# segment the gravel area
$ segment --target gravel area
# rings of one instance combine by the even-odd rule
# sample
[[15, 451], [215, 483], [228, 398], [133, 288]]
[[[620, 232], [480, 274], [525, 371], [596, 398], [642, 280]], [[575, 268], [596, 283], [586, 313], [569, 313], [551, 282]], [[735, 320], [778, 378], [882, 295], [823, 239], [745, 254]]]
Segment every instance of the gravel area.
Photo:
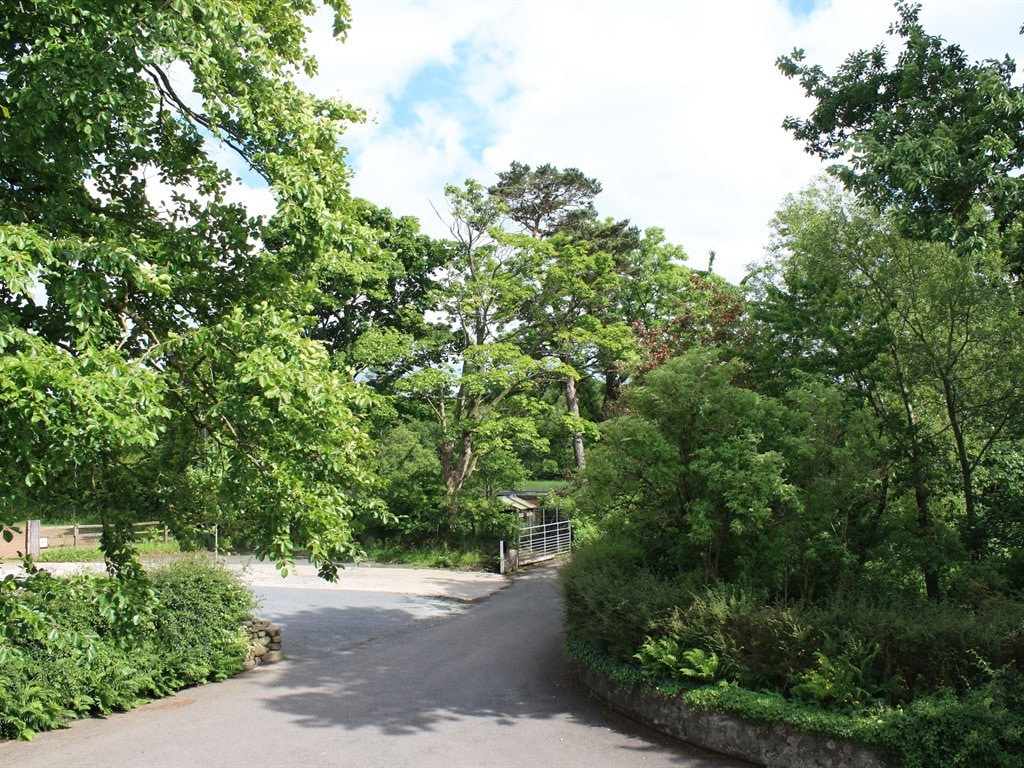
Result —
[[[401, 594], [469, 601], [479, 600], [511, 584], [510, 577], [490, 573], [382, 566], [373, 564], [348, 565], [340, 571], [338, 581], [333, 584], [317, 577], [315, 567], [300, 559], [286, 577], [282, 577], [274, 564], [243, 556], [230, 556], [224, 560], [227, 567], [240, 571], [244, 580], [257, 590], [263, 587], [339, 590]], [[103, 572], [103, 563], [40, 563], [40, 567], [56, 575], [67, 575], [86, 571]], [[0, 577], [24, 572], [17, 562], [0, 563]]]

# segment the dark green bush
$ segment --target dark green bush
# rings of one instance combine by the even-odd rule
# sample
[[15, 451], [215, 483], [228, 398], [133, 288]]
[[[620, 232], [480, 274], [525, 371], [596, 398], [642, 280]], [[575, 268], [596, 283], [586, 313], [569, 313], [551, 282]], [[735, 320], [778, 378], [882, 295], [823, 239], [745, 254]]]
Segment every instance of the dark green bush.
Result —
[[639, 680], [686, 701], [761, 722], [786, 722], [802, 729], [862, 742], [888, 755], [896, 766], [1024, 766], [1024, 604], [1008, 597], [991, 597], [966, 605], [895, 597], [887, 601], [849, 598], [824, 605], [775, 605], [738, 587], [718, 584], [702, 587], [682, 579], [655, 578], [644, 566], [644, 547], [625, 536], [606, 536], [580, 549], [562, 573], [566, 602], [568, 649], [573, 658], [632, 687]]
[[674, 607], [688, 600], [690, 590], [687, 584], [655, 575], [642, 567], [642, 547], [623, 538], [604, 537], [581, 547], [561, 572], [567, 625], [572, 633], [583, 642], [620, 663], [630, 663], [654, 624], [667, 616]]
[[842, 656], [857, 664], [869, 651], [872, 655], [865, 667], [865, 687], [875, 690], [892, 704], [898, 704], [945, 689], [962, 692], [985, 685], [993, 669], [1008, 667], [1019, 671], [1024, 668], [1024, 603], [1008, 598], [992, 598], [975, 608], [946, 603], [895, 600], [883, 603], [865, 600], [838, 601], [826, 608], [804, 610], [805, 621], [819, 630], [829, 643], [826, 653], [836, 657]]
[[42, 571], [23, 578], [7, 577], [0, 583], [0, 685], [5, 694], [0, 700], [0, 738], [31, 738], [35, 732], [61, 727], [66, 719], [128, 709], [148, 697], [161, 696], [191, 684], [221, 679], [241, 669], [248, 642], [242, 624], [254, 604], [250, 592], [229, 572], [202, 559], [179, 561], [153, 573], [151, 579], [126, 580], [94, 575], [54, 578]]
[[682, 647], [715, 654], [720, 659], [721, 677], [752, 689], [786, 692], [794, 675], [808, 665], [819, 636], [796, 609], [771, 605], [739, 588], [719, 584], [704, 588], [686, 602], [675, 607], [651, 630], [654, 636], [671, 638]]

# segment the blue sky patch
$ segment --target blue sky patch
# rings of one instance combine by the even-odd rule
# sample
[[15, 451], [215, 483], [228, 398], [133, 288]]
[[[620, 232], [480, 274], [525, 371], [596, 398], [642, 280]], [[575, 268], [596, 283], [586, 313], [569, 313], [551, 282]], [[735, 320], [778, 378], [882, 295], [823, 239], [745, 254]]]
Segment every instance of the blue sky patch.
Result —
[[[432, 62], [418, 69], [408, 80], [400, 92], [390, 98], [391, 113], [383, 129], [389, 132], [394, 131], [419, 130], [421, 121], [417, 113], [418, 106], [429, 105], [441, 113], [458, 121], [464, 128], [464, 147], [473, 156], [479, 158], [497, 135], [496, 127], [486, 110], [474, 101], [469, 89], [469, 77], [475, 66], [488, 65], [489, 53], [477, 47], [470, 41], [464, 39], [453, 46], [453, 62]], [[510, 86], [498, 96], [503, 100], [513, 95]]]
[[799, 19], [807, 19], [815, 9], [826, 4], [826, 0], [784, 0], [784, 5], [793, 17]]

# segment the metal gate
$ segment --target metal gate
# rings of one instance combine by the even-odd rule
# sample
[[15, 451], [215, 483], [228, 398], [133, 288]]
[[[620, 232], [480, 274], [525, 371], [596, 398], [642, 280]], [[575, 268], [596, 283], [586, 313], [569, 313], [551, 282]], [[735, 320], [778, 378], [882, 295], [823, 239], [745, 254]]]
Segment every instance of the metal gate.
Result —
[[545, 514], [525, 516], [520, 525], [518, 553], [518, 561], [520, 565], [536, 562], [569, 553], [571, 549], [571, 520], [560, 519], [557, 511], [552, 511], [550, 520]]

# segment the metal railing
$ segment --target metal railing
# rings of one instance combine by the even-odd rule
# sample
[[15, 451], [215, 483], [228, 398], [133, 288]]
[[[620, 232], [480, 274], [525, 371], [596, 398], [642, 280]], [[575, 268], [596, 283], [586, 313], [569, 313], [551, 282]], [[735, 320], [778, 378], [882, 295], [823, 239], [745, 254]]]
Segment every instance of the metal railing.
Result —
[[567, 520], [555, 520], [557, 521], [522, 526], [520, 530], [518, 553], [519, 564], [525, 564], [569, 553], [571, 549], [571, 522]]

